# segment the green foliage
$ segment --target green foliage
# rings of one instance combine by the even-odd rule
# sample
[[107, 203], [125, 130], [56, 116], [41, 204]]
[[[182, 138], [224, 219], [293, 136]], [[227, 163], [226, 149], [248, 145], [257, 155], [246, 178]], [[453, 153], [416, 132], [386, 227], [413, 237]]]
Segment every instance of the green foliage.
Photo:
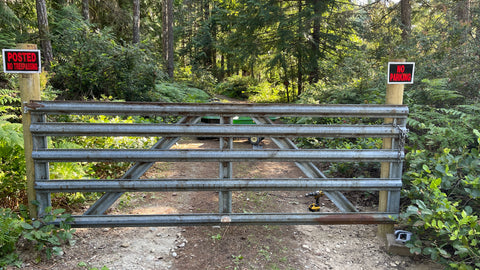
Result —
[[448, 149], [444, 149], [444, 153], [433, 156], [429, 156], [425, 151], [412, 151], [406, 156], [409, 163], [409, 171], [404, 175], [408, 181], [412, 181], [412, 186], [407, 186], [411, 190], [405, 195], [412, 200], [421, 198], [422, 194], [417, 192], [414, 183], [414, 178], [419, 177], [427, 173], [430, 178], [440, 179], [438, 187], [448, 193], [449, 198], [462, 204], [470, 206], [476, 212], [480, 215], [480, 201], [477, 200], [480, 198], [479, 188], [480, 164], [480, 157], [478, 154], [478, 149], [466, 150], [459, 154], [454, 154]]
[[[480, 248], [479, 244], [480, 238], [480, 227], [478, 215], [474, 215], [471, 206], [461, 206], [459, 202], [454, 200], [441, 190], [442, 179], [419, 173], [412, 183], [412, 188], [407, 193], [416, 193], [423, 198], [414, 200], [413, 204], [408, 207], [405, 212], [401, 214], [402, 221], [409, 226], [414, 233], [414, 237], [407, 245], [412, 252], [430, 256], [433, 260], [456, 269], [474, 269], [474, 267], [480, 267]], [[430, 170], [425, 166], [425, 171], [428, 175]]]
[[84, 262], [80, 262], [79, 264], [78, 262], [78, 266], [89, 270], [109, 270], [109, 268], [105, 266], [101, 267], [103, 268], [92, 267], [88, 265], [88, 264]]
[[[73, 237], [74, 229], [72, 229], [70, 224], [73, 220], [70, 214], [65, 214], [65, 209], [58, 209], [52, 210], [52, 207], [48, 207], [44, 210], [47, 214], [40, 219], [22, 223], [21, 225], [23, 229], [22, 236], [33, 243], [36, 249], [36, 250], [44, 252], [49, 260], [52, 255], [64, 255], [61, 246], [67, 243], [72, 245], [74, 242]], [[58, 227], [51, 222], [59, 221], [60, 221]]]
[[308, 86], [302, 94], [299, 101], [301, 103], [340, 104], [383, 104], [385, 99], [385, 89], [384, 82], [385, 78], [381, 75], [377, 75], [374, 79], [369, 80], [363, 79], [359, 79], [351, 82], [338, 85], [327, 85], [322, 82]]
[[14, 213], [9, 209], [0, 208], [0, 268], [9, 265], [19, 265], [18, 256], [15, 252], [15, 245], [21, 235], [22, 230], [21, 223], [21, 219]]
[[175, 69], [175, 75], [176, 81], [196, 88], [202, 89], [208, 92], [210, 92], [213, 87], [214, 89], [217, 80], [210, 71], [203, 69], [198, 68], [194, 69], [190, 66], [180, 67]]
[[[478, 217], [480, 213], [480, 157], [478, 148], [467, 149], [456, 155], [446, 148], [442, 153], [431, 156], [427, 151], [421, 150], [413, 151], [406, 156], [410, 168], [404, 177], [404, 196], [412, 202], [401, 215], [401, 221], [414, 233], [414, 237], [407, 245], [412, 252], [430, 256], [433, 260], [455, 269], [474, 269], [480, 267], [480, 221]], [[480, 133], [475, 130], [475, 135], [480, 139]]]
[[[82, 137], [62, 138], [56, 138], [52, 143], [53, 148], [74, 149], [82, 148], [85, 149], [130, 149], [141, 148], [139, 149], [150, 148], [155, 142], [155, 138], [135, 137], [93, 137], [86, 136]], [[52, 176], [65, 177], [71, 179], [78, 179], [87, 176], [105, 179], [114, 179], [120, 177], [131, 164], [127, 162], [120, 162], [116, 163], [110, 162], [97, 162], [95, 163], [82, 164], [76, 163], [64, 163], [51, 167], [55, 169]], [[124, 118], [117, 116], [110, 116], [100, 115], [95, 117], [89, 116], [66, 116], [62, 120], [68, 122], [103, 123], [133, 123], [137, 120], [131, 117]]]
[[[67, 243], [74, 244], [73, 235], [74, 231], [69, 224], [74, 220], [70, 214], [65, 214], [63, 209], [57, 209], [52, 211], [51, 207], [46, 208], [47, 214], [40, 219], [34, 220], [27, 220], [24, 215], [20, 216], [9, 209], [0, 208], [0, 268], [10, 265], [15, 265], [19, 268], [21, 263], [16, 252], [16, 244], [21, 237], [32, 243], [36, 250], [46, 255], [49, 260], [54, 254], [59, 256], [63, 255], [62, 246]], [[51, 223], [56, 221], [60, 221], [58, 227]]]
[[20, 23], [20, 21], [13, 10], [4, 2], [0, 2], [0, 28], [3, 30], [0, 34], [0, 48], [11, 48], [15, 47], [15, 43], [16, 35], [15, 31], [16, 25]]
[[448, 108], [434, 108], [423, 105], [409, 105], [410, 113], [408, 120], [408, 127], [410, 131], [407, 144], [416, 149], [425, 149], [435, 151], [439, 149], [448, 148], [456, 150], [466, 147], [471, 147], [477, 144], [473, 130], [480, 126], [480, 120], [477, 115], [480, 111], [480, 107], [477, 103], [470, 105], [460, 105]]
[[424, 79], [419, 83], [415, 84], [415, 88], [408, 91], [407, 94], [407, 99], [410, 99], [412, 103], [428, 105], [434, 107], [448, 107], [456, 105], [462, 102], [464, 98], [458, 91], [448, 89], [448, 80], [444, 78], [440, 79]]
[[0, 121], [18, 122], [21, 114], [20, 109], [20, 105], [21, 99], [19, 94], [17, 90], [4, 89], [0, 89]]
[[26, 203], [26, 188], [25, 165], [25, 160], [23, 148], [23, 140], [22, 125], [17, 123], [4, 122], [0, 121], [0, 190], [1, 206], [14, 208], [21, 203]]
[[213, 242], [220, 241], [222, 239], [222, 235], [219, 233], [215, 235], [212, 235], [211, 237], [213, 241]]
[[277, 85], [273, 85], [267, 82], [262, 83], [249, 87], [248, 93], [253, 93], [249, 96], [248, 100], [255, 103], [280, 103], [286, 101], [284, 95], [281, 95], [282, 90], [283, 86]]
[[220, 83], [216, 86], [215, 93], [221, 94], [233, 98], [246, 99], [254, 93], [252, 87], [256, 84], [255, 80], [250, 77], [238, 76], [233, 76], [228, 78], [225, 82]]
[[197, 88], [189, 87], [183, 84], [175, 83], [161, 82], [156, 84], [154, 89], [149, 91], [147, 95], [151, 101], [168, 102], [198, 102], [203, 103], [209, 101], [210, 97], [207, 93]]
[[98, 98], [103, 95], [112, 96], [118, 99], [141, 101], [149, 101], [150, 99], [146, 93], [155, 87], [156, 80], [163, 75], [156, 65], [156, 60], [151, 58], [147, 51], [137, 46], [122, 46], [116, 42], [113, 35], [108, 29], [96, 30], [86, 23], [74, 8], [66, 7], [56, 14], [57, 19], [52, 28], [52, 42], [56, 59], [52, 70], [54, 74], [50, 82], [55, 88], [63, 90], [62, 97], [72, 99], [88, 98], [89, 99]]

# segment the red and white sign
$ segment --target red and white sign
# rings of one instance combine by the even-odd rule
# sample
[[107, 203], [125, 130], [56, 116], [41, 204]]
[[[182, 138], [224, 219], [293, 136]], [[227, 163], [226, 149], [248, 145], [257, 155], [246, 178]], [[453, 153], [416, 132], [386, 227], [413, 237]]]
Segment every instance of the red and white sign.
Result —
[[2, 52], [4, 71], [6, 73], [41, 73], [41, 59], [40, 50], [11, 49], [3, 49]]
[[413, 84], [415, 64], [414, 62], [389, 62], [388, 65], [388, 84]]

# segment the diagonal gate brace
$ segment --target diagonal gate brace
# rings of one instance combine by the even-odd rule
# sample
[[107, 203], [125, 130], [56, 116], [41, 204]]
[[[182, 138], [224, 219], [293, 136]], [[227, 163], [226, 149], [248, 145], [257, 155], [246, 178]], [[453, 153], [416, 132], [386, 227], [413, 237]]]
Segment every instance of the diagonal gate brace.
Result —
[[[88, 209], [83, 215], [101, 215], [105, 213], [125, 192], [107, 192]], [[119, 179], [137, 179], [141, 177], [150, 167], [154, 165], [154, 162], [137, 162]], [[172, 147], [181, 137], [164, 137], [157, 142], [151, 149], [168, 149]], [[200, 117], [184, 117], [175, 124], [181, 124], [186, 123], [193, 124], [197, 123], [200, 119]]]
[[[325, 193], [330, 200], [343, 212], [358, 212], [354, 205], [339, 191], [329, 191]], [[309, 178], [327, 178], [319, 168], [312, 162], [295, 162], [296, 166]], [[299, 149], [290, 139], [286, 138], [279, 138], [271, 137], [271, 139], [279, 148], [284, 149]], [[261, 118], [251, 117], [258, 124], [273, 124], [273, 122], [267, 117], [260, 119]]]

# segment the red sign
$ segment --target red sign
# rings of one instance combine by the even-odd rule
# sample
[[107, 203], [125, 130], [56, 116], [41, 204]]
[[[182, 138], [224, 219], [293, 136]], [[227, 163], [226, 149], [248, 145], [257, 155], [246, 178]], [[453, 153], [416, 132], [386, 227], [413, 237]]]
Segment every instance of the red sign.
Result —
[[41, 63], [40, 50], [34, 50], [12, 49], [3, 49], [2, 51], [4, 70], [5, 73], [41, 73]]
[[388, 65], [388, 84], [413, 84], [414, 73], [415, 63], [413, 62], [389, 62]]

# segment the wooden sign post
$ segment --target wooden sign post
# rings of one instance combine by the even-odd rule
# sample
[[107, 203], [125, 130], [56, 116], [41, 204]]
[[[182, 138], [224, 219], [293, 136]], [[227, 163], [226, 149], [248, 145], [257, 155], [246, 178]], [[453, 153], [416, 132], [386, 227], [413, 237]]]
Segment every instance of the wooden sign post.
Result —
[[[20, 72], [14, 72], [19, 74], [19, 84], [22, 106], [22, 117], [24, 141], [24, 147], [26, 163], [27, 191], [29, 206], [30, 217], [36, 217], [37, 213], [36, 206], [32, 203], [36, 198], [36, 193], [34, 187], [35, 182], [34, 165], [32, 157], [33, 143], [30, 128], [31, 121], [29, 112], [25, 112], [23, 105], [31, 100], [41, 100], [40, 91], [40, 77], [38, 72], [33, 73], [31, 72], [24, 73]], [[37, 50], [37, 45], [33, 44], [18, 44], [17, 47], [20, 50]]]
[[[394, 105], [403, 105], [404, 84], [409, 84], [413, 83], [414, 63], [405, 63], [405, 59], [396, 59], [389, 63], [388, 74], [388, 82], [386, 90], [386, 99], [385, 104]], [[378, 226], [378, 231], [377, 235], [383, 238], [386, 238], [386, 234], [393, 233], [394, 228], [394, 224], [383, 224]], [[379, 211], [384, 212], [387, 210], [388, 196], [388, 191], [379, 191]], [[380, 176], [382, 178], [390, 178], [390, 162], [382, 162]], [[383, 138], [383, 149], [392, 149], [392, 138]], [[394, 120], [391, 118], [385, 118], [384, 122], [387, 124], [391, 124]]]

